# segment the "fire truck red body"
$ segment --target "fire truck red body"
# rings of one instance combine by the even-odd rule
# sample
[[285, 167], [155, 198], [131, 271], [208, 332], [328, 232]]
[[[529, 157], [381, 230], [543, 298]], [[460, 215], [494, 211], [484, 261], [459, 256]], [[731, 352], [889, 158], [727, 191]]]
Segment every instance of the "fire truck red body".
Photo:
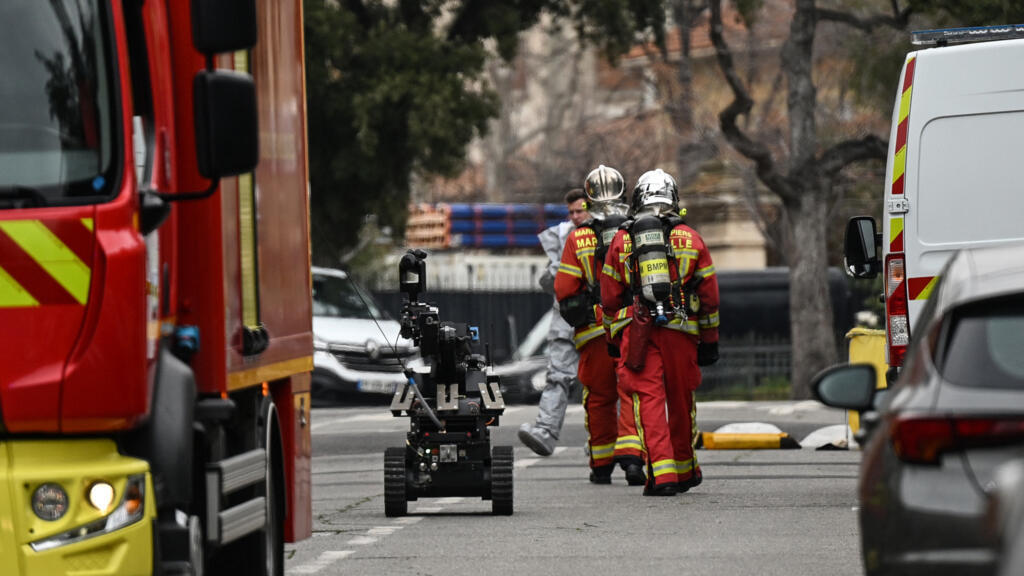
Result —
[[193, 573], [230, 565], [230, 573], [283, 574], [282, 542], [306, 538], [311, 530], [309, 396], [312, 351], [302, 10], [300, 0], [16, 0], [0, 6], [0, 75], [15, 80], [0, 82], [0, 519], [1, 574], [62, 574], [90, 568], [90, 574]]

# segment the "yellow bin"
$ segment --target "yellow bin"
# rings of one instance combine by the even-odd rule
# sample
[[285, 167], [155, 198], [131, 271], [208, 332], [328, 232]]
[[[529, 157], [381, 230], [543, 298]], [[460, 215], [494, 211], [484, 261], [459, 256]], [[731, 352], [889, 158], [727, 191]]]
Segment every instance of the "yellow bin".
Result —
[[[849, 364], [870, 364], [875, 367], [877, 380], [875, 388], [882, 389], [887, 387], [885, 374], [888, 367], [885, 360], [885, 330], [880, 330], [858, 327], [851, 329], [845, 336], [850, 341], [849, 348]], [[859, 428], [859, 413], [855, 411], [848, 411], [848, 421], [851, 432], [856, 433]]]

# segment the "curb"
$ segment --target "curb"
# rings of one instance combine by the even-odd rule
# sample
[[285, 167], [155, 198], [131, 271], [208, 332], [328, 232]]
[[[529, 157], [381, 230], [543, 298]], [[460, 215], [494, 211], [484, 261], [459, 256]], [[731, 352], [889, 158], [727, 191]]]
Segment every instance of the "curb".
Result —
[[786, 433], [738, 433], [704, 432], [699, 433], [695, 447], [710, 450], [719, 450], [776, 449], [801, 449], [800, 443]]

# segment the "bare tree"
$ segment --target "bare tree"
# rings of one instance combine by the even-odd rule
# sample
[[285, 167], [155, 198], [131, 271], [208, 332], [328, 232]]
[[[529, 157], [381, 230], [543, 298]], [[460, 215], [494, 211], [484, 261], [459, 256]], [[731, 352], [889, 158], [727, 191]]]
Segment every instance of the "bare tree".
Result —
[[867, 32], [879, 26], [905, 27], [910, 9], [900, 9], [898, 0], [890, 0], [892, 13], [863, 17], [831, 9], [819, 9], [814, 0], [796, 0], [789, 35], [782, 48], [781, 62], [787, 90], [788, 156], [783, 158], [768, 145], [753, 138], [738, 123], [738, 119], [749, 114], [754, 104], [746, 84], [737, 72], [732, 52], [723, 35], [722, 0], [709, 0], [711, 19], [710, 34], [718, 63], [735, 99], [719, 113], [720, 128], [731, 146], [754, 164], [757, 177], [781, 202], [784, 226], [783, 252], [790, 268], [790, 319], [793, 356], [792, 393], [795, 398], [809, 398], [809, 382], [815, 372], [836, 362], [837, 353], [828, 284], [826, 244], [830, 209], [835, 203], [842, 170], [849, 165], [866, 160], [885, 158], [888, 143], [873, 133], [825, 146], [816, 125], [817, 89], [812, 75], [815, 37], [819, 22], [829, 20]]

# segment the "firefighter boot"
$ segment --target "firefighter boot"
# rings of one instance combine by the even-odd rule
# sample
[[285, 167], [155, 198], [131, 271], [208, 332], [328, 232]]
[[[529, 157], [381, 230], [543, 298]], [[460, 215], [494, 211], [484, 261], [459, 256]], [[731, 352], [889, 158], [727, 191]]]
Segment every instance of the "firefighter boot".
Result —
[[550, 456], [553, 452], [556, 440], [546, 429], [532, 426], [528, 423], [523, 423], [519, 429], [518, 434], [520, 441], [540, 456]]
[[667, 483], [660, 485], [646, 485], [643, 494], [645, 496], [673, 496], [677, 494], [678, 488], [676, 483]]
[[638, 464], [628, 464], [625, 468], [625, 474], [628, 485], [633, 486], [640, 486], [646, 484], [646, 478], [642, 466]]
[[687, 491], [691, 488], [694, 488], [702, 483], [702, 473], [700, 468], [693, 473], [689, 479], [685, 480], [679, 484], [678, 492], [682, 493]]
[[591, 483], [598, 484], [611, 484], [611, 475], [614, 468], [614, 464], [591, 468], [591, 473], [589, 479]]

